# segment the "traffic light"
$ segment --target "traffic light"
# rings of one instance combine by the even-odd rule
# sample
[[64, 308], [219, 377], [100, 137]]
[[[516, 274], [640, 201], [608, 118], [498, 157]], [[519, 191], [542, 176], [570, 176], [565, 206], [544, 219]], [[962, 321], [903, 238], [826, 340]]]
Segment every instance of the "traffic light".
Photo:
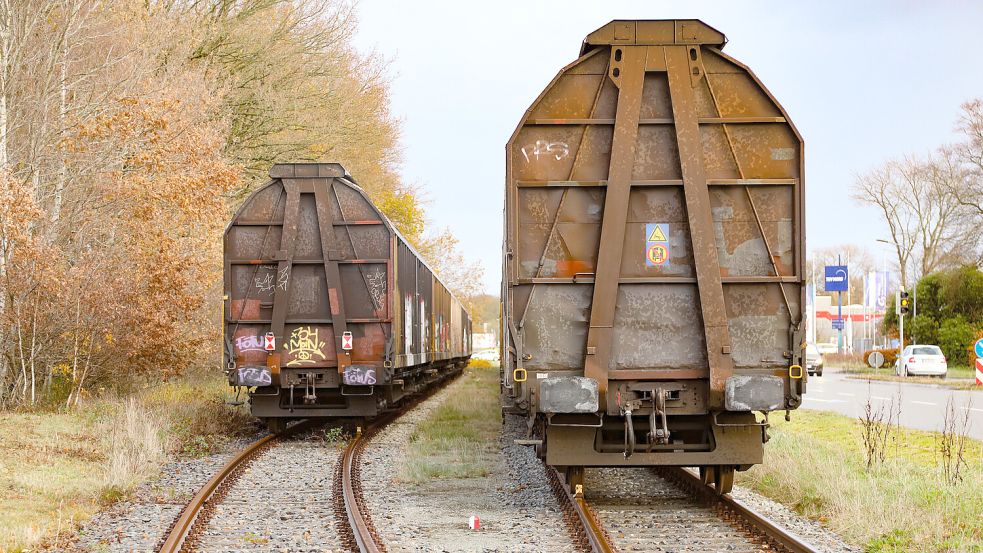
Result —
[[904, 315], [909, 313], [910, 308], [910, 304], [909, 293], [903, 290], [900, 293], [900, 314]]

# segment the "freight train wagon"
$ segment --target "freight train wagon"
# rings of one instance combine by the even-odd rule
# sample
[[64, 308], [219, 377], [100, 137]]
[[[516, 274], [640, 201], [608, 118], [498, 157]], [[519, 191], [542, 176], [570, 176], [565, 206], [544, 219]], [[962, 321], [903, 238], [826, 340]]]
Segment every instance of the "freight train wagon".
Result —
[[734, 472], [761, 462], [768, 420], [756, 414], [799, 407], [807, 383], [803, 370], [803, 141], [784, 110], [748, 68], [722, 52], [726, 36], [698, 20], [612, 22], [586, 36], [579, 58], [561, 70], [524, 114], [507, 146], [505, 233], [503, 249], [503, 396], [506, 410], [528, 416], [533, 442], [549, 464], [566, 468], [569, 481], [579, 481], [584, 466], [676, 465], [698, 467], [721, 493], [730, 490]]
[[227, 228], [224, 239], [224, 327], [225, 359], [230, 385], [248, 387], [252, 414], [266, 421], [271, 430], [281, 430], [288, 419], [370, 417], [397, 405], [401, 399], [464, 367], [471, 353], [471, 318], [466, 310], [339, 164], [327, 163], [275, 164], [270, 171], [271, 181], [254, 192], [242, 205]]

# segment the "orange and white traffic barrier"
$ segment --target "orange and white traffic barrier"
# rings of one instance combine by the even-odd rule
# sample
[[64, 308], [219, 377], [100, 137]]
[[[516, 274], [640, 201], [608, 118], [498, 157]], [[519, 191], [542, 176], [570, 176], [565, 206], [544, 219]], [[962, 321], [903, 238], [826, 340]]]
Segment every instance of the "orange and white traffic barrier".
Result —
[[977, 386], [983, 386], [983, 359], [977, 357], [975, 364], [975, 374], [976, 382], [975, 382]]

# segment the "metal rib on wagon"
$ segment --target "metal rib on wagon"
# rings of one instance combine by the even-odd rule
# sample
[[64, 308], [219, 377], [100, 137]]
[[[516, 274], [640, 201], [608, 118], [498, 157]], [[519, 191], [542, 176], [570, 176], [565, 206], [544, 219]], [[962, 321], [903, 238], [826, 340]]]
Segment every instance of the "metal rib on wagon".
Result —
[[526, 112], [507, 145], [505, 236], [503, 267], [503, 380], [506, 409], [529, 415], [542, 454], [551, 465], [569, 466], [573, 480], [582, 466], [653, 465], [702, 466], [726, 485], [736, 470], [761, 462], [766, 432], [753, 413], [797, 408], [806, 385], [802, 372], [803, 308], [803, 141], [785, 111], [748, 68], [722, 52], [726, 37], [699, 20], [613, 21], [587, 36], [578, 59], [561, 70]]
[[471, 322], [469, 314], [339, 163], [295, 163], [273, 165], [268, 183], [254, 192], [242, 205], [227, 228], [224, 241], [225, 359], [231, 385], [250, 387], [251, 411], [277, 431], [291, 418], [368, 417], [397, 405], [403, 398], [463, 367], [471, 353]]

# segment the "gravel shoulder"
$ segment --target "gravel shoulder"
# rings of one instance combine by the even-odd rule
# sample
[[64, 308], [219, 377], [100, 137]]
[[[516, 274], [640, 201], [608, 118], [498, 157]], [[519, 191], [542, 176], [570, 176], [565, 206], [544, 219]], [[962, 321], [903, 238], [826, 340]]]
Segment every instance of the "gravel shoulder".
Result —
[[849, 544], [833, 531], [817, 522], [796, 514], [787, 507], [749, 489], [736, 485], [730, 495], [781, 526], [821, 552], [826, 553], [851, 553], [860, 552], [861, 548]]
[[[374, 438], [363, 453], [362, 484], [374, 521], [390, 552], [451, 551], [525, 552], [530, 551], [565, 552], [575, 550], [566, 529], [561, 511], [551, 491], [542, 466], [530, 448], [514, 445], [511, 440], [520, 435], [522, 424], [516, 419], [508, 418], [498, 439], [482, 451], [489, 470], [484, 476], [468, 478], [436, 478], [420, 483], [405, 482], [400, 475], [400, 467], [415, 428], [455, 392], [456, 382], [396, 421]], [[472, 515], [480, 517], [480, 530], [471, 530], [467, 522]]]
[[252, 439], [234, 441], [221, 453], [202, 458], [177, 460], [163, 466], [159, 478], [141, 484], [127, 500], [119, 502], [94, 516], [84, 523], [69, 547], [75, 551], [122, 552], [156, 551], [156, 546], [189, 500], [238, 450], [246, 446]]

